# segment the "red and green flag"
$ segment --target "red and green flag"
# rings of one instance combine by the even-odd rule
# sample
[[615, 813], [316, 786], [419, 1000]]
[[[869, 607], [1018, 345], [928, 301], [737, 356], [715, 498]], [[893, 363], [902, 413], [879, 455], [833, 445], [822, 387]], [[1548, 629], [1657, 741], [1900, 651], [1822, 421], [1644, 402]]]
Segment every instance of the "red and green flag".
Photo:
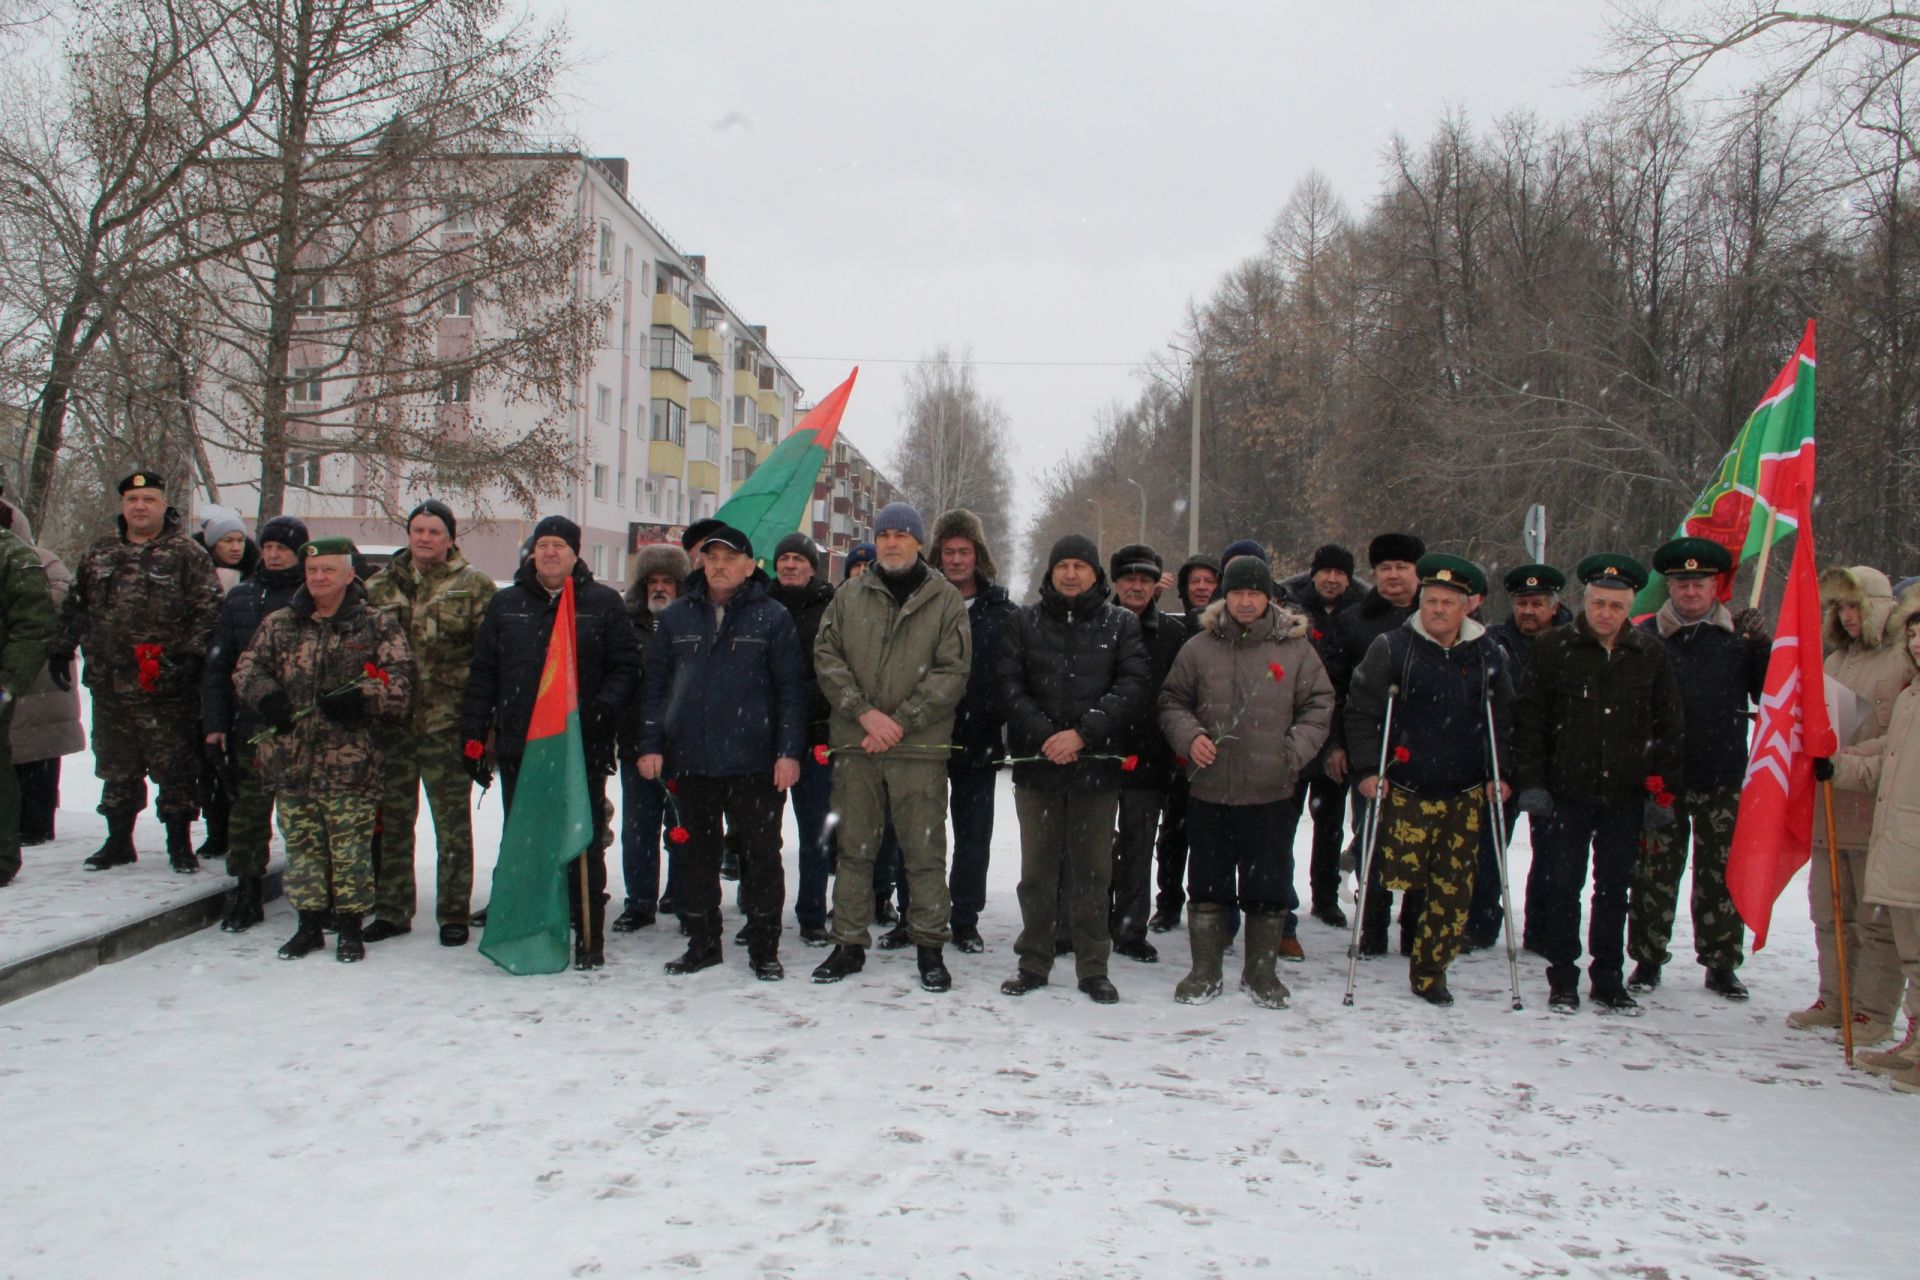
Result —
[[858, 371], [857, 366], [844, 382], [817, 404], [715, 513], [717, 518], [747, 534], [763, 567], [771, 563], [774, 547], [781, 539], [799, 529], [813, 496], [820, 470], [835, 439]]
[[584, 852], [593, 837], [593, 821], [580, 721], [574, 589], [571, 577], [564, 584], [526, 736], [524, 752], [493, 878], [486, 925], [479, 951], [513, 974], [556, 973], [568, 967], [570, 919], [566, 865]]
[[[1714, 541], [1730, 551], [1736, 569], [1799, 526], [1791, 500], [1795, 485], [1803, 482], [1812, 493], [1815, 446], [1815, 322], [1809, 319], [1799, 346], [1775, 379], [1726, 454], [1716, 474], [1683, 521], [1675, 536], [1696, 536]], [[1635, 614], [1656, 611], [1667, 599], [1665, 579], [1656, 573], [1634, 603]], [[1722, 600], [1731, 599], [1734, 575], [1726, 574], [1719, 585]]]

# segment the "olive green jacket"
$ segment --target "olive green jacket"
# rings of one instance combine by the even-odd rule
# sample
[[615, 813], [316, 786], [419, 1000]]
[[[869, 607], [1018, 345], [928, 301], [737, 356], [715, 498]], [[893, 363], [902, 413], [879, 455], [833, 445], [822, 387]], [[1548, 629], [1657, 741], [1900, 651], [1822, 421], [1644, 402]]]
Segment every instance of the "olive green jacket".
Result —
[[[819, 625], [814, 648], [815, 669], [820, 688], [831, 707], [829, 738], [833, 749], [857, 749], [865, 734], [858, 717], [874, 708], [895, 719], [905, 731], [902, 746], [943, 749], [952, 743], [955, 710], [966, 690], [971, 666], [971, 632], [965, 600], [938, 572], [929, 572], [903, 605], [896, 602], [877, 570], [870, 570], [837, 589]], [[924, 759], [935, 753], [924, 750], [908, 754]]]

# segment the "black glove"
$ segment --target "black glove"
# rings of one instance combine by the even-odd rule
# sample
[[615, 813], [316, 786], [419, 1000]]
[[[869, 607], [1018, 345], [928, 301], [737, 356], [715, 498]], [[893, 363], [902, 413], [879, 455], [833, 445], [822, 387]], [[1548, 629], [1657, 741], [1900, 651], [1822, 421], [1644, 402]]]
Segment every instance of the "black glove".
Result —
[[228, 753], [224, 748], [215, 743], [202, 741], [202, 750], [205, 767], [203, 771], [204, 791], [207, 797], [217, 802], [223, 801], [230, 804], [236, 795], [237, 787], [237, 774], [231, 764]]
[[259, 717], [263, 724], [276, 732], [288, 732], [294, 725], [293, 707], [287, 695], [282, 690], [274, 690], [261, 698], [256, 708]]
[[1648, 829], [1660, 829], [1671, 825], [1674, 820], [1674, 809], [1670, 806], [1661, 806], [1649, 797], [1644, 804], [1644, 826]]
[[73, 687], [73, 675], [74, 649], [49, 651], [47, 658], [47, 667], [50, 680], [56, 688], [62, 691], [71, 691]]
[[1737, 634], [1749, 643], [1758, 646], [1767, 647], [1771, 645], [1772, 639], [1765, 622], [1764, 616], [1759, 609], [1747, 608], [1734, 614], [1732, 620]]
[[343, 727], [355, 727], [365, 723], [369, 714], [368, 701], [359, 687], [348, 687], [323, 694], [318, 701], [318, 707], [322, 714]]
[[1543, 818], [1551, 816], [1554, 810], [1554, 803], [1551, 795], [1545, 788], [1532, 787], [1519, 790], [1514, 803], [1518, 810], [1531, 816]]
[[1828, 757], [1814, 757], [1812, 761], [1813, 775], [1817, 781], [1826, 782], [1832, 781], [1836, 775], [1832, 759]]
[[468, 740], [463, 747], [462, 763], [472, 782], [484, 791], [490, 787], [493, 777], [493, 772], [486, 760], [484, 743], [478, 740]]

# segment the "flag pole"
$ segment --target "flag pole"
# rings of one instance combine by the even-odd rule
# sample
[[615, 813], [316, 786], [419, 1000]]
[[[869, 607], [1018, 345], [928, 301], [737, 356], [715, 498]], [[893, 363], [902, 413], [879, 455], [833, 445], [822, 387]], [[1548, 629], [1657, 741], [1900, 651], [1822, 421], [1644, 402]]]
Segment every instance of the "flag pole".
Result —
[[1829, 873], [1836, 937], [1836, 957], [1839, 973], [1839, 987], [1842, 1023], [1842, 1036], [1846, 1062], [1851, 1066], [1854, 1059], [1854, 1045], [1845, 921], [1842, 900], [1834, 810], [1832, 780], [1821, 782], [1829, 859]]
[[1761, 550], [1758, 555], [1755, 573], [1753, 578], [1749, 606], [1750, 610], [1759, 608], [1764, 590], [1765, 577], [1771, 550], [1773, 544], [1776, 521], [1776, 512], [1773, 505], [1769, 503]]

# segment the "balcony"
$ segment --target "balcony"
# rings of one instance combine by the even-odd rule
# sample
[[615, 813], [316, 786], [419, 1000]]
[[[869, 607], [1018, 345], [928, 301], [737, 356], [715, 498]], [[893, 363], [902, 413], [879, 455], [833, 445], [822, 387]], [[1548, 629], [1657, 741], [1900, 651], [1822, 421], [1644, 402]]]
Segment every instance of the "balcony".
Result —
[[672, 477], [681, 477], [686, 471], [686, 453], [683, 447], [667, 441], [650, 441], [648, 448], [648, 470], [650, 474]]
[[693, 348], [695, 359], [719, 366], [724, 364], [723, 355], [725, 343], [724, 335], [718, 329], [704, 328], [695, 328], [692, 333]]
[[733, 381], [734, 394], [751, 398], [757, 397], [759, 390], [758, 380], [756, 375], [750, 371], [744, 370], [735, 370]]
[[689, 305], [669, 293], [655, 293], [653, 300], [651, 321], [653, 325], [670, 326], [685, 336], [691, 334], [691, 311]]
[[673, 370], [656, 369], [651, 371], [650, 396], [656, 400], [666, 400], [685, 408], [690, 407], [690, 383]]
[[687, 464], [686, 479], [689, 492], [702, 492], [714, 494], [719, 493], [720, 469], [718, 465], [709, 461], [697, 460]]
[[758, 456], [761, 441], [753, 429], [749, 427], [736, 426], [732, 429], [731, 444], [732, 449], [752, 451]]
[[723, 426], [722, 409], [718, 401], [706, 396], [693, 396], [689, 409], [689, 415], [692, 421], [719, 429]]
[[758, 398], [758, 408], [760, 413], [778, 418], [783, 414], [784, 405], [778, 391], [764, 391], [757, 392]]

